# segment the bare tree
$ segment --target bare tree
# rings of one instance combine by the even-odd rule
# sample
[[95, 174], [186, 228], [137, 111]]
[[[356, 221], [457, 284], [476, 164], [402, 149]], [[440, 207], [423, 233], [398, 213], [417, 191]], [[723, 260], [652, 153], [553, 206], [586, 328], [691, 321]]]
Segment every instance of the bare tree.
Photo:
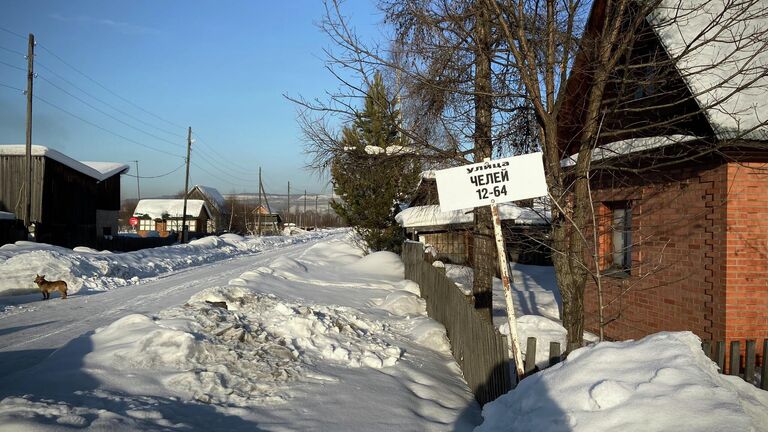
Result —
[[[528, 100], [535, 112], [541, 147], [544, 151], [548, 186], [553, 204], [553, 259], [563, 300], [563, 323], [568, 331], [568, 350], [582, 345], [584, 319], [583, 298], [586, 280], [592, 276], [600, 287], [600, 264], [595, 237], [587, 229], [597, 221], [590, 193], [590, 180], [597, 173], [658, 171], [684, 160], [714, 152], [754, 133], [765, 124], [758, 115], [744, 117], [736, 100], [747, 96], [744, 91], [765, 83], [766, 69], [760, 53], [766, 49], [766, 3], [759, 0], [711, 0], [707, 1], [671, 0], [601, 0], [589, 3], [580, 1], [482, 0], [496, 11], [500, 30], [505, 37]], [[629, 151], [609, 144], [621, 140], [658, 136], [660, 141], [681, 135], [698, 137], [691, 145], [674, 147], [675, 151], [660, 153], [653, 161], [637, 166], [609, 157]], [[730, 130], [725, 135], [710, 128], [712, 116], [720, 116]], [[738, 144], [765, 146], [764, 142], [751, 143], [749, 139]], [[666, 42], [666, 50], [653, 42], [660, 39]], [[561, 163], [571, 155], [570, 164]], [[671, 138], [673, 145], [683, 140]]]

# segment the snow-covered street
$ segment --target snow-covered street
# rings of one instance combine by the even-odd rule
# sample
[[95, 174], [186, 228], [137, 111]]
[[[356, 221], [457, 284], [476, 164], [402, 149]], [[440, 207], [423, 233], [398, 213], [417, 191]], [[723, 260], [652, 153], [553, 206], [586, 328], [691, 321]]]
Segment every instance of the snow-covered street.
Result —
[[191, 268], [103, 292], [85, 289], [64, 300], [38, 301], [39, 294], [2, 298], [6, 305], [0, 319], [0, 366], [3, 375], [0, 390], [0, 430], [69, 430], [73, 428], [124, 430], [471, 430], [481, 421], [480, 410], [450, 355], [443, 327], [426, 317], [416, 284], [402, 279], [402, 263], [394, 253], [378, 253], [365, 256], [340, 233], [321, 243], [316, 237], [305, 243], [281, 245], [259, 252]]

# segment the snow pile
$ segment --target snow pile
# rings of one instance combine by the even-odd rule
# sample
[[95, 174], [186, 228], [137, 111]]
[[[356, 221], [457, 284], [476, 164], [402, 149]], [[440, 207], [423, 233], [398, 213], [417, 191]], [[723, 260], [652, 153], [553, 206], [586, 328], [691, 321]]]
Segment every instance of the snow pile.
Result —
[[233, 234], [206, 237], [184, 244], [125, 253], [98, 252], [88, 248], [79, 247], [71, 249], [46, 244], [23, 241], [0, 246], [0, 295], [32, 293], [38, 290], [33, 281], [36, 274], [45, 275], [48, 280], [64, 280], [68, 285], [70, 294], [86, 291], [102, 291], [136, 283], [142, 278], [154, 277], [175, 270], [196, 266], [237, 256], [256, 252], [279, 245], [295, 244], [329, 236], [334, 231], [317, 231], [302, 235], [290, 237], [243, 237]]
[[698, 338], [690, 332], [654, 334], [638, 341], [606, 342], [572, 352], [566, 361], [523, 380], [517, 388], [483, 408], [484, 422], [475, 432], [508, 431], [633, 431], [768, 431], [768, 393], [758, 389], [738, 378], [719, 374], [715, 364], [704, 355]]

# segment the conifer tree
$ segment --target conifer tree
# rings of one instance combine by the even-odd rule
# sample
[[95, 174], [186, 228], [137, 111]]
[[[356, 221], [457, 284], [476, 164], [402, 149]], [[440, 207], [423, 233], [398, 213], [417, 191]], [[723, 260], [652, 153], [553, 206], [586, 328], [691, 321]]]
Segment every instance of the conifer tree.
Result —
[[415, 186], [419, 178], [420, 166], [413, 156], [405, 150], [407, 146], [399, 130], [399, 111], [394, 101], [389, 98], [381, 75], [376, 73], [365, 97], [364, 108], [351, 123], [342, 129], [340, 148], [331, 163], [331, 173], [336, 191], [343, 201], [331, 201], [332, 208], [345, 222], [357, 231], [370, 249], [399, 252], [403, 240], [402, 231], [393, 218], [398, 210], [398, 205]]

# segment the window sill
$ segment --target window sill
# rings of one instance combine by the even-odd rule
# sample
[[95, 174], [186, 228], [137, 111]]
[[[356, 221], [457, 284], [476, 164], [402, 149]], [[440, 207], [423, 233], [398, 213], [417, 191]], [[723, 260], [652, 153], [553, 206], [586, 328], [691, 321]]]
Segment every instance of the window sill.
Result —
[[626, 279], [631, 276], [628, 269], [617, 267], [610, 267], [602, 271], [602, 275], [608, 277], [619, 279]]

